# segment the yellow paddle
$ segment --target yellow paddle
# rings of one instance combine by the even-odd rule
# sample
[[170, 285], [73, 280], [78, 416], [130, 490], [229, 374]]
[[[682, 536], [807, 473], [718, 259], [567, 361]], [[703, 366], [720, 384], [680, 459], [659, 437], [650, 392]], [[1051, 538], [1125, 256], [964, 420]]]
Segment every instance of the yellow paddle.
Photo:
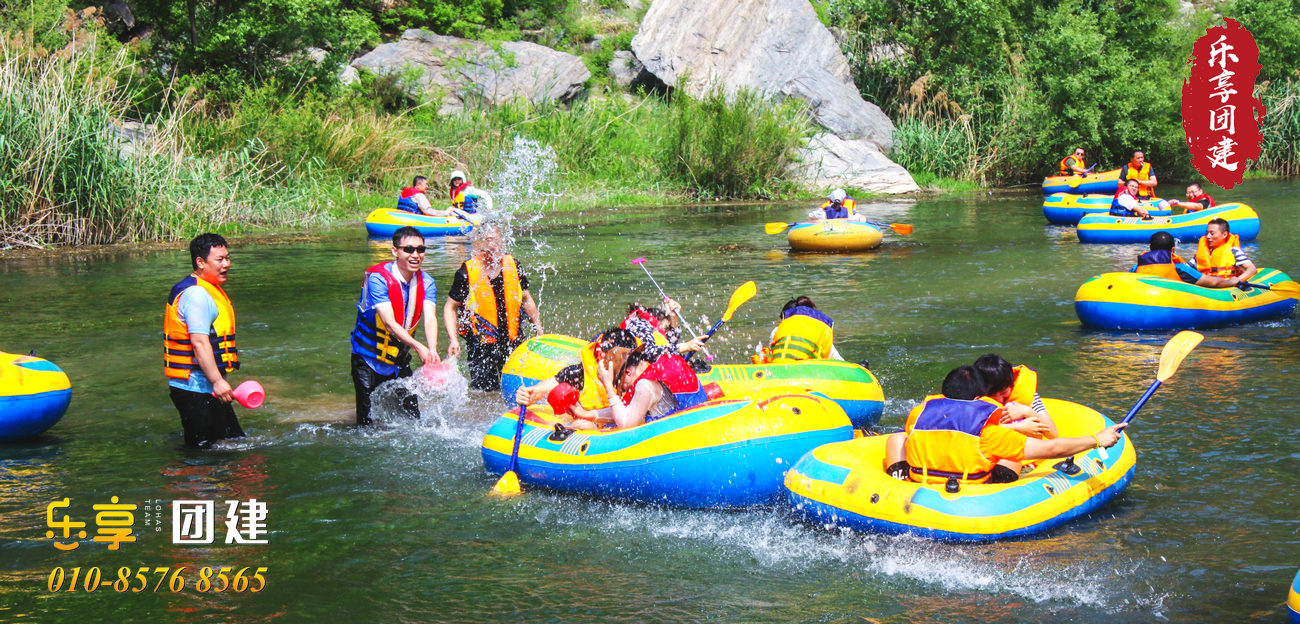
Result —
[[[900, 223], [894, 223], [874, 222], [868, 221], [869, 224], [882, 228], [887, 227], [897, 233], [903, 235], [910, 235], [914, 229], [912, 225]], [[798, 223], [769, 222], [764, 225], [765, 234], [772, 235], [778, 234]]]
[[1270, 285], [1247, 282], [1244, 281], [1239, 284], [1249, 287], [1272, 291], [1283, 296], [1300, 299], [1300, 283], [1293, 281], [1285, 281]]
[[[704, 336], [702, 341], [707, 342], [711, 337], [722, 325], [730, 320], [737, 309], [756, 295], [756, 284], [752, 281], [748, 281], [736, 289], [731, 296], [728, 307], [722, 316]], [[685, 358], [688, 360], [694, 355], [694, 351]]]
[[513, 496], [521, 493], [520, 481], [516, 473], [520, 444], [525, 421], [526, 405], [521, 405], [517, 415], [517, 425], [513, 439], [513, 448], [507, 470], [493, 487], [492, 493], [503, 496]]

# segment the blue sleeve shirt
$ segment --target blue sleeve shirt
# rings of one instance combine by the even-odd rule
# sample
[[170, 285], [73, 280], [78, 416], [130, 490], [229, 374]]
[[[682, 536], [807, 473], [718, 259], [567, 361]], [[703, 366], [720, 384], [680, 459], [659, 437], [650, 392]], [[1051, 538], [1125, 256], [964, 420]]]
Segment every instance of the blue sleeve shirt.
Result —
[[[210, 294], [201, 286], [195, 285], [184, 290], [180, 296], [177, 307], [179, 314], [187, 326], [187, 331], [192, 334], [209, 335], [214, 321], [218, 315], [217, 304]], [[169, 386], [184, 390], [201, 393], [213, 393], [213, 383], [196, 363], [187, 380], [169, 379]]]

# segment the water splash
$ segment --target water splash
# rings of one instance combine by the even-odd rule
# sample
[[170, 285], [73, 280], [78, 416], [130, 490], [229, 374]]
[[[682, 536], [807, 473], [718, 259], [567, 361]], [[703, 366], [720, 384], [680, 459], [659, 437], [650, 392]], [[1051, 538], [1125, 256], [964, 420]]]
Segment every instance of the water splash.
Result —
[[468, 403], [468, 381], [458, 370], [456, 357], [445, 361], [449, 366], [448, 373], [435, 378], [425, 374], [425, 369], [419, 369], [410, 377], [391, 380], [378, 386], [371, 395], [372, 417], [378, 424], [405, 427], [412, 420], [403, 405], [413, 396], [419, 407], [419, 418], [411, 425], [424, 429], [432, 429], [434, 433], [449, 438], [461, 437], [459, 430], [452, 426], [457, 420], [451, 417]]

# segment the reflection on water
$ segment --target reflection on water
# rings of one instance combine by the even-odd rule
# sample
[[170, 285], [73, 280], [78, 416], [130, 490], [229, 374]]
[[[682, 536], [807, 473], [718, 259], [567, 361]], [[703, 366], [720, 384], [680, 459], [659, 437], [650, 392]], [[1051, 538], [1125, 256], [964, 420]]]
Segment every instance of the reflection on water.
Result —
[[[683, 621], [1080, 622], [1276, 620], [1300, 554], [1295, 477], [1300, 471], [1294, 380], [1300, 377], [1300, 337], [1293, 319], [1211, 331], [1128, 429], [1139, 458], [1130, 490], [1100, 512], [1040, 537], [985, 545], [947, 545], [909, 538], [840, 533], [797, 522], [779, 506], [721, 512], [632, 505], [530, 488], [512, 500], [491, 497], [479, 450], [484, 431], [506, 410], [499, 396], [465, 391], [460, 381], [430, 389], [418, 377], [397, 384], [420, 396], [422, 419], [387, 417], [370, 429], [353, 428], [347, 342], [363, 268], [391, 257], [387, 241], [366, 243], [357, 227], [273, 245], [234, 243], [230, 293], [240, 314], [241, 379], [257, 378], [269, 392], [265, 407], [238, 412], [249, 436], [207, 453], [185, 453], [157, 360], [159, 297], [185, 270], [184, 251], [168, 248], [0, 261], [0, 349], [38, 348], [74, 379], [73, 407], [49, 437], [0, 449], [0, 620], [72, 621], [161, 615], [169, 620], [198, 621], [216, 613], [251, 620], [679, 622]], [[763, 222], [798, 220], [810, 205], [687, 207], [616, 220], [601, 211], [586, 225], [523, 228], [513, 249], [532, 278], [547, 330], [586, 337], [618, 321], [627, 301], [656, 302], [659, 293], [631, 259], [640, 257], [699, 329], [722, 313], [734, 288], [752, 278], [760, 290], [709, 343], [719, 362], [744, 361], [769, 334], [785, 301], [804, 293], [835, 320], [836, 345], [848, 360], [869, 360], [887, 395], [881, 430], [894, 430], [949, 369], [991, 351], [1038, 370], [1044, 395], [1083, 402], [1113, 417], [1123, 414], [1153, 380], [1161, 349], [1172, 333], [1099, 332], [1080, 328], [1073, 311], [1073, 292], [1090, 275], [1128, 267], [1141, 246], [1079, 245], [1070, 230], [1043, 225], [1040, 196], [1023, 194], [866, 203], [862, 209], [871, 219], [915, 225], [909, 238], [888, 233], [882, 248], [863, 254], [790, 254], [783, 236], [763, 235]], [[66, 495], [81, 516], [113, 494], [137, 502], [157, 499], [268, 500], [269, 545], [177, 547], [164, 532], [144, 532], [116, 553], [89, 542], [72, 555], [57, 553], [43, 537], [45, 505]], [[259, 594], [48, 595], [42, 585], [52, 566], [181, 565], [270, 566], [268, 589]], [[1259, 199], [1239, 194], [1260, 212], [1267, 228], [1253, 254], [1256, 263], [1300, 273], [1300, 236], [1286, 228], [1285, 184], [1251, 181]], [[455, 269], [469, 256], [467, 238], [430, 239], [425, 265], [444, 297]]]

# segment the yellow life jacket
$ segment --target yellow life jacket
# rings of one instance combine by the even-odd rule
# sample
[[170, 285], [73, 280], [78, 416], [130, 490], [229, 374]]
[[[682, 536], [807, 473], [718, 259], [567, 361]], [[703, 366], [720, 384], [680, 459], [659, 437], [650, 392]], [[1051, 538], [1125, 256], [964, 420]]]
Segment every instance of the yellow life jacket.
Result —
[[1196, 255], [1196, 265], [1198, 270], [1205, 274], [1223, 278], [1229, 278], [1239, 275], [1243, 272], [1236, 264], [1236, 260], [1231, 248], [1240, 247], [1240, 240], [1238, 235], [1231, 233], [1225, 243], [1211, 251], [1208, 246], [1207, 237], [1203, 236], [1199, 239]]
[[208, 337], [218, 369], [225, 374], [239, 369], [239, 360], [235, 342], [235, 314], [229, 298], [221, 287], [191, 275], [174, 285], [168, 298], [164, 315], [164, 373], [168, 378], [187, 380], [192, 370], [201, 369], [194, 359], [194, 350], [188, 327], [179, 312], [179, 299], [184, 290], [195, 285], [201, 286], [216, 302], [218, 313], [212, 324]]
[[796, 361], [810, 359], [825, 359], [830, 357], [833, 341], [833, 323], [829, 317], [812, 308], [800, 307], [791, 309], [777, 327], [771, 344], [764, 352], [763, 362]]
[[1060, 161], [1060, 176], [1067, 176], [1078, 175], [1071, 167], [1072, 164], [1076, 165], [1081, 168], [1084, 168], [1084, 164], [1083, 159], [1077, 157], [1071, 154]]
[[950, 478], [955, 478], [964, 483], [983, 483], [989, 479], [998, 459], [984, 456], [980, 444], [981, 431], [1001, 408], [993, 399], [983, 397], [970, 401], [950, 399], [940, 395], [931, 395], [909, 413], [905, 426], [905, 454], [910, 467], [912, 480], [922, 483], [944, 483]]
[[854, 198], [847, 197], [842, 203], [843, 211], [843, 215], [831, 210], [832, 202], [828, 200], [823, 203], [819, 208], [825, 213], [828, 219], [837, 218], [847, 218], [855, 214], [856, 202]]
[[1185, 263], [1185, 260], [1175, 254], [1170, 253], [1170, 262], [1161, 262], [1143, 263], [1152, 261], [1148, 259], [1157, 251], [1150, 251], [1139, 255], [1138, 264], [1134, 270], [1135, 273], [1160, 277], [1176, 280], [1182, 280], [1176, 269], [1175, 264], [1180, 263]]
[[601, 409], [610, 405], [610, 400], [603, 385], [598, 378], [597, 371], [598, 364], [594, 353], [600, 344], [599, 340], [588, 344], [580, 352], [580, 357], [583, 370], [583, 388], [579, 396], [579, 402], [585, 409], [592, 410]]
[[[1123, 185], [1123, 181], [1130, 179], [1142, 181], [1149, 180], [1151, 167], [1149, 162], [1144, 162], [1141, 169], [1134, 169], [1131, 162], [1124, 166], [1120, 180], [1121, 188]], [[1154, 190], [1147, 186], [1140, 185], [1137, 195], [1138, 199], [1148, 199], [1154, 197]]]
[[465, 309], [468, 316], [467, 332], [478, 336], [481, 342], [491, 344], [503, 339], [513, 342], [518, 339], [520, 312], [523, 298], [517, 263], [511, 255], [505, 255], [502, 259], [502, 272], [506, 313], [505, 318], [506, 326], [503, 337], [502, 328], [498, 328], [499, 317], [495, 295], [491, 282], [483, 269], [483, 264], [476, 256], [466, 262], [469, 291]]

